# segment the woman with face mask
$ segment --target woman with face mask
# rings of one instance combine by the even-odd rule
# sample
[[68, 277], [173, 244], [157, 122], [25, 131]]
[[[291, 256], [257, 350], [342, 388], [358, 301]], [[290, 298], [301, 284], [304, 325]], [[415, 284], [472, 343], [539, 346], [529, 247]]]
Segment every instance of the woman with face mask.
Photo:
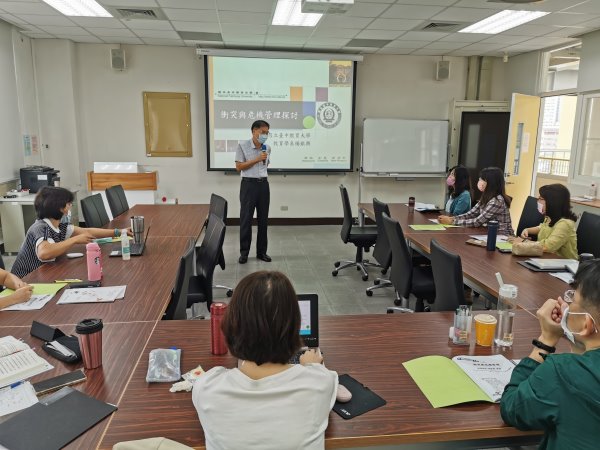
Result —
[[47, 262], [53, 262], [55, 258], [68, 252], [74, 244], [87, 244], [95, 238], [110, 237], [120, 237], [120, 229], [81, 228], [70, 224], [70, 212], [74, 198], [73, 194], [66, 188], [45, 186], [35, 195], [34, 206], [38, 218], [28, 230], [23, 244], [13, 265], [11, 272], [18, 277], [23, 277]]
[[471, 208], [471, 190], [470, 177], [467, 169], [464, 166], [458, 165], [451, 169], [446, 181], [450, 193], [445, 210], [451, 215], [460, 215], [468, 212]]
[[577, 244], [577, 238], [575, 224], [578, 217], [571, 211], [569, 190], [563, 185], [559, 184], [541, 186], [539, 190], [538, 207], [539, 213], [545, 216], [544, 222], [538, 226], [524, 229], [520, 238], [527, 239], [533, 236], [537, 236], [537, 241], [543, 245], [544, 252], [554, 253], [564, 258], [578, 259]]
[[505, 235], [514, 235], [509, 209], [511, 201], [510, 197], [506, 195], [504, 177], [502, 170], [496, 167], [484, 168], [481, 172], [477, 187], [482, 194], [478, 203], [466, 213], [452, 217], [443, 215], [438, 218], [440, 224], [450, 224], [472, 227], [479, 227], [487, 225], [488, 221], [495, 220], [499, 222], [498, 234]]
[[[513, 371], [510, 382], [505, 389], [501, 401], [501, 414], [504, 421], [520, 430], [544, 430], [544, 435], [539, 449], [596, 449], [600, 440], [600, 355], [600, 335], [598, 327], [600, 323], [600, 259], [595, 259], [581, 264], [574, 278], [573, 286], [576, 291], [567, 291], [571, 304], [560, 298], [548, 300], [537, 312], [541, 330], [540, 336], [532, 341], [533, 349], [529, 357], [523, 358]], [[571, 344], [572, 353], [555, 354], [557, 344], [564, 335]]]

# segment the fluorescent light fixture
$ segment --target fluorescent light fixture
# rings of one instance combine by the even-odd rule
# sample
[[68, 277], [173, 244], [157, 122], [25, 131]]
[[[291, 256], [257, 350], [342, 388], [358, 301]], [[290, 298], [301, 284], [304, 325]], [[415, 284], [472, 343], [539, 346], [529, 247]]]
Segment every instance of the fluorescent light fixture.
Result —
[[318, 23], [322, 16], [322, 14], [312, 13], [302, 13], [301, 8], [302, 0], [278, 0], [272, 22], [272, 25], [297, 26], [314, 26]]
[[549, 14], [549, 12], [537, 11], [504, 10], [469, 26], [459, 31], [461, 33], [472, 33], [493, 34], [497, 34], [502, 32], [508, 30]]
[[63, 14], [67, 16], [94, 17], [113, 17], [110, 13], [94, 0], [42, 0], [46, 3]]

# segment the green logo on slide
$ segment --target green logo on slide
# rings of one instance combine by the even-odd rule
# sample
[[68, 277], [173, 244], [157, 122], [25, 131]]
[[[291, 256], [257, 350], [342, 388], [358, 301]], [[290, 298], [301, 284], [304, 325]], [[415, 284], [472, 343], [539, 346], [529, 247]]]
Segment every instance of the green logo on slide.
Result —
[[312, 129], [315, 125], [315, 118], [312, 116], [305, 116], [303, 119], [303, 127], [306, 129]]
[[317, 114], [317, 118], [319, 123], [322, 127], [330, 129], [336, 127], [340, 123], [341, 119], [341, 110], [336, 104], [331, 102], [327, 102], [322, 105], [318, 108]]

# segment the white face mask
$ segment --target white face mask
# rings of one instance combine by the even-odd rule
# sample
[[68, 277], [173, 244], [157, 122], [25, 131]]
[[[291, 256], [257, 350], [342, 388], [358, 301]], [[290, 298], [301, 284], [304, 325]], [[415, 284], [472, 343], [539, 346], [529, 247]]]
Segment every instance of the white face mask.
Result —
[[71, 210], [69, 209], [66, 214], [63, 215], [61, 219], [61, 223], [65, 223], [70, 224], [72, 215]]
[[562, 311], [561, 328], [562, 328], [566, 338], [573, 344], [576, 344], [575, 339], [575, 335], [581, 335], [581, 332], [574, 332], [570, 330], [567, 324], [567, 318], [570, 314], [571, 316], [576, 315], [585, 315], [589, 316], [594, 321], [593, 317], [589, 313], [585, 312], [581, 313], [575, 312], [570, 312], [568, 306]]
[[539, 213], [543, 215], [545, 213], [544, 209], [544, 205], [543, 203], [538, 201], [537, 204], [537, 209]]

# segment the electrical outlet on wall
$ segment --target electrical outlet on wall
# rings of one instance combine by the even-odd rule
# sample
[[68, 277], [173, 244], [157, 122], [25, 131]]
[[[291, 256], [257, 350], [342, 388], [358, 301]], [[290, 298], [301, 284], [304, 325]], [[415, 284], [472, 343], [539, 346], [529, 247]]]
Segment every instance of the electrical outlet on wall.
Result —
[[282, 205], [280, 208], [281, 211], [288, 211], [288, 206], [286, 205]]

